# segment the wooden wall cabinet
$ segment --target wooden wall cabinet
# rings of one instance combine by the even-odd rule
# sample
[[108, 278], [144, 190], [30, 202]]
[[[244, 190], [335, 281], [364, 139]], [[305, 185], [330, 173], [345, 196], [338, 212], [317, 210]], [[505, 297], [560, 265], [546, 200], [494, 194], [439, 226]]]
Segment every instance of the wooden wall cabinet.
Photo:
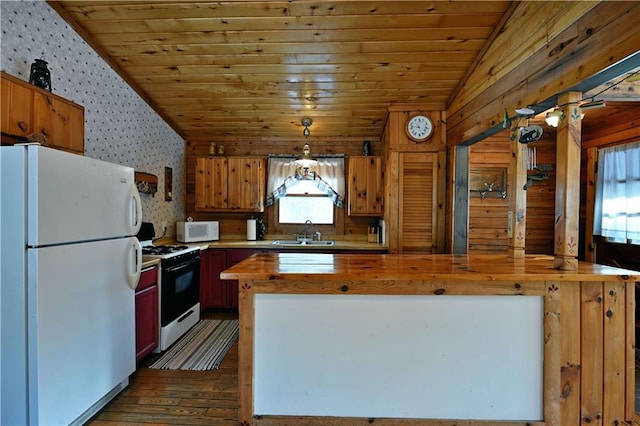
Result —
[[47, 137], [49, 147], [59, 149], [78, 154], [84, 154], [84, 111], [83, 107], [59, 96], [30, 84], [3, 72], [1, 82], [2, 95], [1, 128], [2, 133], [15, 138], [14, 141], [22, 140], [33, 133], [40, 133]]
[[139, 361], [154, 350], [158, 346], [159, 316], [158, 271], [158, 266], [153, 266], [142, 271], [137, 289], [135, 294], [136, 340], [136, 361]]
[[349, 181], [348, 190], [348, 216], [382, 216], [383, 212], [384, 172], [382, 161], [382, 157], [376, 156], [356, 156], [348, 158], [348, 177]]
[[202, 310], [213, 309], [236, 310], [238, 307], [238, 284], [237, 280], [223, 280], [219, 277], [221, 272], [255, 253], [261, 252], [263, 250], [249, 249], [209, 249], [201, 252], [200, 289], [200, 302]]
[[195, 188], [195, 205], [196, 211], [205, 211], [216, 212], [225, 211], [248, 212], [263, 212], [266, 181], [266, 167], [264, 158], [254, 157], [203, 157], [196, 159]]

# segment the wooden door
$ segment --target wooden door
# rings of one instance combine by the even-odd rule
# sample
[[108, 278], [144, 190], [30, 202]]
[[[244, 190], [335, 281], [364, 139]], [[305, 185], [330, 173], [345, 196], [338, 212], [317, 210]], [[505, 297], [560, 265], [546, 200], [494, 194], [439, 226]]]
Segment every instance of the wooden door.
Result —
[[211, 211], [227, 209], [227, 170], [228, 166], [226, 157], [213, 157], [209, 158], [203, 157], [196, 159], [195, 188], [195, 207], [197, 211]]
[[12, 136], [24, 137], [34, 132], [32, 120], [33, 99], [32, 92], [29, 88], [13, 82], [3, 76], [1, 83], [1, 105], [2, 109], [1, 114], [1, 131]]
[[135, 297], [136, 361], [140, 360], [153, 351], [158, 346], [159, 314], [159, 298], [157, 282], [158, 266], [153, 268], [143, 271], [140, 277]]
[[228, 159], [228, 179], [227, 183], [228, 199], [228, 208], [232, 210], [260, 212], [264, 212], [265, 172], [264, 160], [261, 158], [233, 157]]
[[382, 216], [383, 212], [383, 183], [384, 175], [381, 157], [365, 156], [348, 157], [348, 216]]
[[438, 178], [437, 153], [401, 153], [399, 159], [399, 223], [399, 252], [404, 253], [434, 253], [436, 248], [438, 186], [437, 182]]
[[226, 249], [209, 249], [201, 252], [200, 287], [200, 301], [202, 310], [210, 309], [227, 308], [226, 282], [220, 279], [220, 273], [226, 269], [227, 263]]
[[[83, 108], [79, 108], [75, 105], [52, 97], [49, 105], [50, 109], [49, 120], [50, 118], [51, 134], [50, 147], [78, 153], [84, 153], [84, 112]], [[34, 108], [34, 114], [36, 109], [38, 108]]]

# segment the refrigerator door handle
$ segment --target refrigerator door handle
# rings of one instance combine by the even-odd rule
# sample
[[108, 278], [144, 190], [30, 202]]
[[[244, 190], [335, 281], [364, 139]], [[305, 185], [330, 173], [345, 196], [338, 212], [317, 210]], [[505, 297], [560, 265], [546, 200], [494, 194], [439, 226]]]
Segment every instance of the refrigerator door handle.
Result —
[[137, 238], [133, 237], [131, 238], [132, 242], [131, 246], [135, 253], [135, 257], [129, 257], [132, 259], [132, 263], [129, 269], [132, 271], [129, 275], [129, 284], [132, 289], [136, 290], [141, 273], [142, 267], [142, 248], [140, 243]]
[[131, 206], [132, 210], [131, 212], [132, 216], [131, 219], [132, 231], [132, 235], [137, 234], [140, 229], [142, 221], [142, 207], [140, 195], [137, 189], [136, 185], [131, 185]]

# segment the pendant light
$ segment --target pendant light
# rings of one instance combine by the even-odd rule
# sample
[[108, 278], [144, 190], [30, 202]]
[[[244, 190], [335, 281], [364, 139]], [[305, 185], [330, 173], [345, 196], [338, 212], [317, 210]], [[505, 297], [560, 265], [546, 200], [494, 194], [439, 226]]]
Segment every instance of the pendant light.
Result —
[[[296, 159], [295, 163], [300, 167], [308, 169], [312, 166], [317, 165], [317, 160], [311, 156], [309, 144], [305, 143], [303, 147], [303, 153]], [[306, 138], [308, 138], [310, 134], [309, 127], [312, 123], [312, 119], [307, 117], [306, 117], [301, 120], [302, 125], [304, 126], [303, 135]]]

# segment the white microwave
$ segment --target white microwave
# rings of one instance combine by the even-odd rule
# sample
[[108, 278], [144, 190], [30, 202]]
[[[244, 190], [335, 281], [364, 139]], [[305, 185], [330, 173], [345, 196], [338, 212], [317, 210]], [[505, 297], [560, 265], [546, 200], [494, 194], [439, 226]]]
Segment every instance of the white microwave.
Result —
[[191, 222], [176, 222], [176, 237], [177, 241], [186, 243], [195, 242], [219, 240], [219, 221], [195, 221]]

